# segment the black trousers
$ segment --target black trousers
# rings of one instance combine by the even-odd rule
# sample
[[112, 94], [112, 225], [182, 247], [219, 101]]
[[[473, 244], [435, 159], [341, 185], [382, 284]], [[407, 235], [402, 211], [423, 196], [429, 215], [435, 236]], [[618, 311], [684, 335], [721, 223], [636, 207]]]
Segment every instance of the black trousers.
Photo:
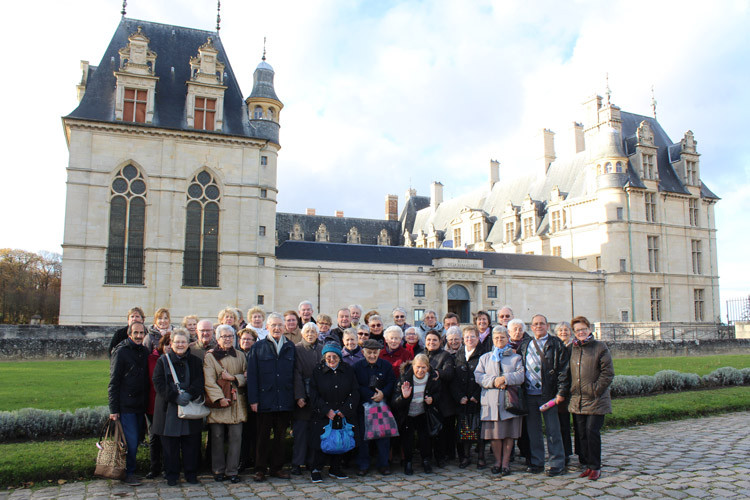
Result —
[[401, 432], [402, 443], [405, 460], [411, 462], [413, 457], [414, 439], [416, 434], [418, 438], [419, 447], [422, 460], [430, 461], [431, 451], [431, 438], [429, 435], [426, 413], [423, 413], [414, 417], [407, 416], [405, 423]]
[[[257, 413], [257, 441], [256, 464], [256, 472], [261, 472], [265, 473], [270, 466], [270, 473], [280, 471], [285, 461], [284, 452], [284, 441], [287, 430], [290, 424], [292, 412], [265, 412]], [[273, 441], [270, 437], [273, 430]]]
[[517, 439], [517, 442], [519, 450], [519, 454], [526, 459], [527, 463], [530, 460], [531, 456], [529, 438], [525, 416], [522, 420], [522, 430], [520, 438]]
[[257, 414], [248, 409], [248, 417], [243, 424], [243, 429], [241, 450], [240, 463], [241, 467], [249, 467], [253, 465], [256, 457], [257, 435]]
[[580, 445], [579, 456], [582, 464], [593, 470], [600, 470], [601, 466], [601, 439], [600, 430], [604, 422], [605, 415], [590, 415], [576, 414], [575, 418], [576, 422], [576, 434], [580, 436]]
[[456, 427], [457, 419], [456, 415], [442, 417], [443, 427], [438, 435], [433, 440], [434, 453], [436, 458], [451, 460], [456, 457], [457, 432]]
[[558, 404], [558, 416], [560, 424], [560, 430], [566, 459], [572, 455], [573, 451], [571, 439], [571, 414], [566, 410], [562, 410]]
[[162, 471], [162, 456], [163, 452], [162, 447], [161, 436], [155, 435], [152, 431], [153, 415], [146, 414], [146, 418], [148, 426], [149, 447], [150, 461], [150, 472], [155, 476], [159, 476]]
[[160, 436], [163, 449], [166, 476], [168, 480], [175, 480], [179, 479], [181, 463], [186, 479], [195, 478], [197, 474], [200, 454], [201, 440], [201, 433], [192, 434], [177, 437], [167, 436]]

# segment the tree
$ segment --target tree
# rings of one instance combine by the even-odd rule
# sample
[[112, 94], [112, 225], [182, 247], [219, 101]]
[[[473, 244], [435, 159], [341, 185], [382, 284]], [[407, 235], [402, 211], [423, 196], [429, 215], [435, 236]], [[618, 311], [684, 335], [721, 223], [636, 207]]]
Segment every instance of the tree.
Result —
[[0, 323], [27, 324], [34, 315], [39, 315], [44, 323], [57, 323], [59, 314], [61, 269], [61, 255], [49, 252], [34, 253], [22, 250], [12, 249], [0, 249]]

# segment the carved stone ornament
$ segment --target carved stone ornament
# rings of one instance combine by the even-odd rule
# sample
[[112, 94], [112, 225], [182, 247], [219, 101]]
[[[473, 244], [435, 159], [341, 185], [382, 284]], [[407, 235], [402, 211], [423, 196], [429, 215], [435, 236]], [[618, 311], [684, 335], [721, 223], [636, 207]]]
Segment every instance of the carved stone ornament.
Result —
[[649, 124], [644, 119], [640, 124], [637, 130], [637, 139], [639, 144], [649, 146], [654, 146], [654, 135], [652, 130]]

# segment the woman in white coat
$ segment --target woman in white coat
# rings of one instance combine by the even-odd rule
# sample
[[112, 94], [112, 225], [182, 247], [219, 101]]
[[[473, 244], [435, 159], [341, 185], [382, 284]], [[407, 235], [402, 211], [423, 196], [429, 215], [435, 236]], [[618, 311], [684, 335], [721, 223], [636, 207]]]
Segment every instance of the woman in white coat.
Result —
[[509, 475], [509, 462], [514, 440], [521, 436], [522, 418], [506, 411], [504, 407], [505, 393], [506, 388], [510, 386], [520, 386], [524, 381], [524, 369], [521, 357], [513, 352], [509, 344], [509, 335], [505, 327], [498, 325], [492, 330], [492, 338], [493, 346], [492, 351], [481, 356], [475, 372], [475, 379], [482, 388], [481, 397], [481, 416], [482, 425], [480, 439], [490, 440], [495, 463], [491, 470], [493, 474]]

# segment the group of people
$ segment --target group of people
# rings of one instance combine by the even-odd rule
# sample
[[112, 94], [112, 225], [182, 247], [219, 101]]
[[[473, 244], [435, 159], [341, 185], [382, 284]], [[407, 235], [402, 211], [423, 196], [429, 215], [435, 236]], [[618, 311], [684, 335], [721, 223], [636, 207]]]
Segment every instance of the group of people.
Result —
[[[408, 325], [404, 308], [394, 308], [388, 328], [378, 311], [366, 312], [358, 305], [338, 309], [335, 320], [323, 313], [314, 318], [312, 303], [303, 300], [296, 310], [267, 314], [256, 306], [244, 314], [231, 307], [220, 311], [217, 322], [188, 315], [175, 327], [167, 309], [157, 309], [151, 326], [146, 326], [144, 312], [136, 307], [127, 312], [128, 325], [115, 333], [110, 347], [111, 367], [109, 390], [110, 419], [121, 421], [127, 443], [126, 484], [137, 485], [135, 455], [147, 427], [151, 462], [150, 479], [163, 474], [169, 485], [177, 485], [182, 470], [186, 482], [197, 483], [201, 462], [210, 468], [216, 481], [240, 482], [243, 469], [254, 466], [254, 481], [264, 481], [269, 475], [284, 479], [308, 471], [313, 482], [321, 482], [326, 465], [329, 476], [344, 480], [352, 466], [361, 477], [375, 468], [382, 476], [391, 474], [391, 464], [400, 459], [406, 476], [414, 473], [414, 446], [418, 447], [422, 470], [427, 474], [456, 458], [461, 469], [470, 466], [475, 451], [477, 468], [489, 467], [492, 474], [509, 475], [516, 445], [529, 473], [542, 473], [555, 477], [565, 472], [575, 447], [582, 469], [580, 476], [596, 481], [601, 475], [601, 428], [606, 414], [611, 413], [609, 387], [615, 374], [607, 346], [594, 338], [589, 320], [581, 316], [557, 324], [552, 334], [546, 317], [538, 313], [531, 318], [529, 335], [526, 323], [506, 307], [498, 311], [496, 326], [487, 311], [477, 311], [472, 324], [459, 326], [459, 316], [448, 312], [440, 323], [436, 311], [427, 310], [418, 326]], [[365, 406], [373, 402], [393, 415], [400, 436], [365, 440]], [[354, 425], [356, 449], [344, 454], [325, 453], [321, 447], [321, 435], [328, 424], [340, 425], [345, 421]], [[180, 418], [178, 410], [192, 403], [203, 403], [211, 410], [205, 420]], [[287, 471], [284, 442], [291, 427], [292, 440], [291, 468]], [[209, 427], [205, 453], [201, 438], [205, 424]], [[571, 416], [576, 438], [571, 440]], [[485, 451], [489, 440], [492, 460]]]

